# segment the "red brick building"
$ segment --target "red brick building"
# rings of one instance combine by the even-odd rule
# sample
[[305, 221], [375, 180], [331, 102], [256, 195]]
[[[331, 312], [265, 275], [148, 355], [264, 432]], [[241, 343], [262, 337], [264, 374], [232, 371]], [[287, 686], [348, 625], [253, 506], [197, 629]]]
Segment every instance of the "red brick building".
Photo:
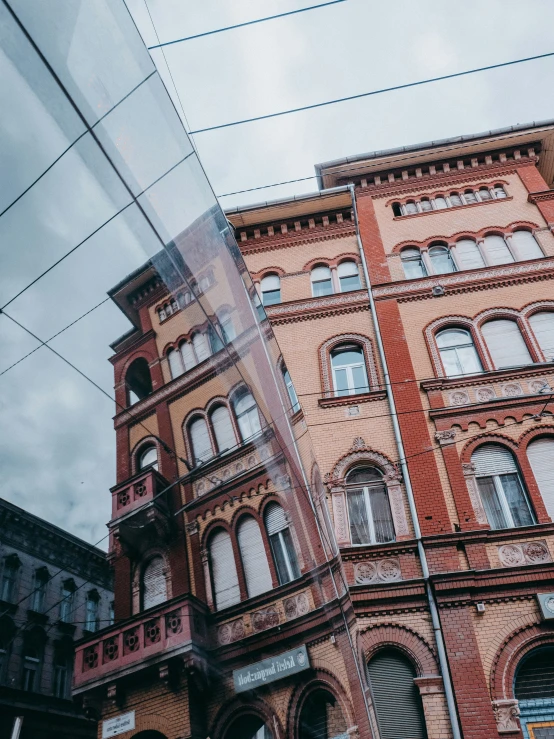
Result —
[[[316, 194], [235, 209], [226, 213], [262, 304], [278, 347], [266, 330], [283, 396], [289, 400], [290, 427], [280, 424], [281, 411], [255, 392], [268, 380], [266, 362], [241, 319], [241, 292], [222, 263], [206, 261], [189, 290], [173, 290], [166, 271], [153, 259], [110, 293], [135, 327], [112, 346], [118, 410], [116, 417], [118, 478], [113, 490], [112, 555], [115, 573], [116, 625], [78, 648], [74, 690], [104, 722], [122, 715], [131, 723], [122, 737], [324, 739], [347, 736], [418, 739], [519, 737], [545, 739], [554, 733], [554, 620], [554, 535], [554, 234], [554, 125], [546, 123], [360, 156], [316, 166], [321, 188]], [[297, 449], [308, 482], [304, 488], [294, 461], [283, 449]], [[247, 689], [266, 666], [270, 676], [258, 689]], [[213, 309], [208, 321], [198, 307], [205, 296]], [[270, 677], [276, 659], [283, 665], [283, 678]], [[335, 532], [338, 554], [324, 522]], [[299, 670], [290, 673], [289, 651]]]

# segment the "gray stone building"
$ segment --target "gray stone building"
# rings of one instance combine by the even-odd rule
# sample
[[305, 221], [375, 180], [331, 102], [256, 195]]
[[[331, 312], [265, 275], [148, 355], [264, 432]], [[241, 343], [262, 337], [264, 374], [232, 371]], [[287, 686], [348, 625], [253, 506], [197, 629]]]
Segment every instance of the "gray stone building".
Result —
[[104, 552], [55, 526], [0, 498], [0, 737], [9, 736], [15, 716], [23, 716], [23, 726], [20, 739], [39, 739], [91, 737], [96, 736], [96, 724], [87, 719], [71, 699], [71, 683], [75, 640], [108, 625], [113, 621], [113, 599], [111, 570]]

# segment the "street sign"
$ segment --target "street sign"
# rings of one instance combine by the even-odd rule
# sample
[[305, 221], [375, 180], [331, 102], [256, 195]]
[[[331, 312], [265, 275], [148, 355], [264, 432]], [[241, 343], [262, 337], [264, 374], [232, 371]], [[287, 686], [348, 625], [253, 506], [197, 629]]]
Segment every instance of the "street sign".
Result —
[[234, 686], [237, 693], [252, 689], [275, 681], [309, 668], [309, 659], [306, 646], [302, 646], [273, 657], [254, 663], [249, 666], [233, 671]]
[[102, 739], [108, 739], [133, 729], [135, 728], [135, 711], [134, 711], [120, 715], [108, 720], [104, 720], [102, 724]]

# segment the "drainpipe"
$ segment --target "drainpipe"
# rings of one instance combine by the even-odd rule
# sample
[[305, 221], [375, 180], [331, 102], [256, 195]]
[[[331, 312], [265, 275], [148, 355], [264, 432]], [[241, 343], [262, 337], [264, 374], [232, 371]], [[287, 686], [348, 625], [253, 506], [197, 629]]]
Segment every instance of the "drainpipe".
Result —
[[430, 583], [428, 563], [422, 539], [416, 506], [399, 425], [395, 402], [389, 375], [388, 367], [366, 261], [360, 235], [354, 184], [348, 185], [351, 195], [357, 242], [363, 269], [381, 365], [383, 370], [387, 399], [389, 404], [395, 440], [399, 455], [402, 474], [404, 481], [422, 569], [425, 586], [443, 681], [448, 711], [454, 739], [461, 739], [461, 735], [450, 675], [447, 656], [435, 599]]

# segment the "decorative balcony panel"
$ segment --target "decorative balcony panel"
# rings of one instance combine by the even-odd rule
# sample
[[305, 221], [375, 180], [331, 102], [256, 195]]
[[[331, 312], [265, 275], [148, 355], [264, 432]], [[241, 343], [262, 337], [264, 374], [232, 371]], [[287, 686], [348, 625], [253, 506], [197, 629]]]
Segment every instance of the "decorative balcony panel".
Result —
[[202, 652], [207, 646], [208, 631], [206, 624], [206, 614], [202, 606], [187, 599], [186, 601], [166, 603], [154, 610], [152, 609], [141, 618], [135, 617], [127, 622], [105, 630], [94, 638], [80, 644], [76, 647], [74, 678], [74, 690], [78, 693], [94, 685], [114, 679], [114, 674], [123, 670], [127, 673], [143, 669], [157, 662], [176, 656]]

